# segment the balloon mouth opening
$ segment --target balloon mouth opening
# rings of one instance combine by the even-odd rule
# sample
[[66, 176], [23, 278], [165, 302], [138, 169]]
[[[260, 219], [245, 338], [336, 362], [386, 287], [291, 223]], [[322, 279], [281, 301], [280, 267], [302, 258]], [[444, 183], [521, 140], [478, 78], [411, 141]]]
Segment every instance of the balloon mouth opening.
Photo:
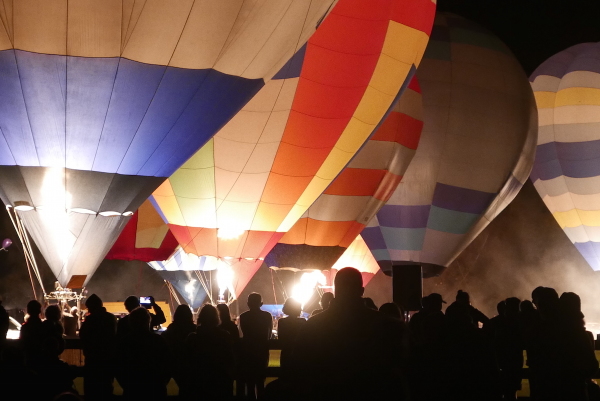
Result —
[[15, 202], [14, 203], [14, 209], [18, 211], [29, 211], [34, 210], [34, 208], [29, 202], [23, 201], [17, 201]]

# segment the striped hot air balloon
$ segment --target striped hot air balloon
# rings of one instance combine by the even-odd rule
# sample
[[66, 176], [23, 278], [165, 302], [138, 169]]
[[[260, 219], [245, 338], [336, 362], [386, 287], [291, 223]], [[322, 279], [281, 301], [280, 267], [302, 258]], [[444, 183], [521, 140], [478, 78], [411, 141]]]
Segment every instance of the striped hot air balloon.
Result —
[[424, 274], [434, 274], [450, 264], [455, 258], [514, 198], [529, 175], [533, 161], [537, 134], [537, 115], [531, 89], [519, 63], [502, 42], [483, 28], [461, 17], [449, 14], [438, 14], [427, 50], [417, 74], [422, 89], [424, 125], [418, 149], [401, 183], [388, 202], [363, 231], [362, 235], [382, 269], [389, 273], [393, 264], [420, 264], [427, 268]]
[[588, 263], [595, 271], [600, 269], [600, 113], [600, 43], [584, 43], [569, 48], [551, 57], [539, 66], [530, 77], [537, 104], [539, 117], [539, 132], [535, 162], [530, 178], [544, 202], [568, 237]]
[[266, 262], [269, 267], [302, 269], [330, 269], [337, 260], [394, 192], [413, 157], [418, 144], [422, 128], [422, 105], [420, 89], [414, 77], [408, 87], [374, 134], [357, 154], [325, 191], [285, 235], [266, 257]]
[[60, 283], [75, 289], [86, 283], [108, 251], [131, 215], [156, 188], [202, 146], [245, 105], [304, 43], [335, 0], [274, 0], [262, 2], [259, 7], [254, 0], [163, 1], [96, 0], [6, 0], [0, 9], [0, 197], [5, 204], [15, 209]]
[[350, 160], [371, 134], [418, 65], [427, 42], [436, 4], [430, 0], [339, 0], [308, 42], [214, 138], [154, 192], [152, 198], [164, 215], [172, 231], [186, 252], [215, 256], [231, 264], [239, 288], [243, 288], [269, 251], [305, 212]]

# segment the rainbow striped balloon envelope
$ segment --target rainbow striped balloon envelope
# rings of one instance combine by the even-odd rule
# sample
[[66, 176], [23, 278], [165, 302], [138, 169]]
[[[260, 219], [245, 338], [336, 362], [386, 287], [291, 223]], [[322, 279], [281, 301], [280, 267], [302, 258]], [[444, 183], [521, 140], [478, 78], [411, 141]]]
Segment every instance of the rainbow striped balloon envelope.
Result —
[[537, 151], [531, 179], [544, 202], [568, 237], [593, 269], [600, 270], [600, 43], [584, 43], [569, 48], [551, 57], [539, 66], [530, 77], [537, 104], [539, 117], [539, 131]]
[[153, 191], [228, 122], [303, 45], [335, 1], [273, 0], [256, 5], [256, 1], [188, 0], [167, 1], [91, 0], [21, 0], [3, 2], [0, 13], [0, 196], [5, 204], [15, 209], [60, 283], [73, 289], [85, 285], [133, 213]]
[[421, 90], [414, 76], [406, 89], [373, 135], [344, 169], [270, 252], [264, 261], [271, 267], [302, 269], [329, 269], [350, 245], [382, 206], [386, 203], [398, 185], [415, 154], [423, 125]]
[[424, 52], [435, 11], [435, 3], [430, 0], [339, 0], [308, 41], [234, 118], [203, 148], [154, 192], [152, 198], [162, 212], [172, 231], [186, 252], [217, 257], [231, 265], [238, 279], [247, 282], [261, 265], [265, 256], [329, 185], [373, 132], [400, 92], [408, 83]]
[[537, 132], [535, 103], [527, 78], [517, 60], [500, 40], [481, 27], [460, 17], [449, 14], [437, 14], [431, 38], [417, 75], [422, 90], [424, 127], [416, 154], [395, 192], [361, 234], [384, 271], [389, 272], [393, 264], [420, 264], [427, 268], [424, 274], [432, 274], [449, 265], [455, 258], [514, 198], [529, 175], [533, 162]]

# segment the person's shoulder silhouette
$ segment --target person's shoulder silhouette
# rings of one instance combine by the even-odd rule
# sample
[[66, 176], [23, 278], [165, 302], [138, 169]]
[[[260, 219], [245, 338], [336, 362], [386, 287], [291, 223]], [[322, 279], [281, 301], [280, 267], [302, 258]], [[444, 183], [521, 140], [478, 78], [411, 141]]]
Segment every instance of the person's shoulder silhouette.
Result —
[[308, 320], [298, 337], [294, 353], [294, 359], [299, 380], [308, 384], [305, 388], [307, 397], [314, 399], [350, 399], [388, 397], [394, 394], [398, 397], [402, 396], [401, 378], [397, 377], [403, 357], [403, 326], [401, 321], [366, 307], [362, 298], [363, 290], [362, 277], [359, 271], [353, 268], [343, 268], [335, 276], [335, 297], [328, 310], [322, 312]]

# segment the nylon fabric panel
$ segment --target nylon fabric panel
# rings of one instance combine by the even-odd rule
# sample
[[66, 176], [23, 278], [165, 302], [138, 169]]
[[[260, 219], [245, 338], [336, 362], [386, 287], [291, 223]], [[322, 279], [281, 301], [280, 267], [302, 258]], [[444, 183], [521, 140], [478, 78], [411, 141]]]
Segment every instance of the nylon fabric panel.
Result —
[[531, 85], [535, 93], [540, 119], [540, 131], [544, 133], [538, 141], [536, 159], [531, 178], [540, 195], [560, 226], [581, 254], [594, 270], [600, 269], [597, 241], [600, 223], [599, 212], [594, 200], [597, 194], [599, 176], [597, 167], [598, 143], [599, 137], [595, 129], [599, 121], [596, 114], [599, 105], [598, 76], [597, 58], [600, 51], [597, 43], [586, 43], [571, 47], [549, 58], [530, 77]]
[[436, 265], [437, 268], [447, 266], [516, 195], [531, 170], [537, 136], [534, 98], [519, 64], [498, 39], [480, 27], [458, 16], [440, 13], [436, 17], [429, 44], [417, 73], [423, 93], [423, 106], [424, 125], [417, 151], [396, 190], [371, 224], [363, 231], [365, 240], [380, 264], [417, 263]]
[[65, 221], [47, 214], [43, 217], [40, 212], [30, 211], [32, 212], [19, 212], [19, 216], [27, 227], [29, 233], [44, 256], [54, 274], [61, 285], [66, 286], [73, 275], [82, 275], [86, 277], [84, 284], [85, 286], [128, 221], [130, 217], [106, 217], [75, 213], [68, 213], [68, 226], [63, 225]]

